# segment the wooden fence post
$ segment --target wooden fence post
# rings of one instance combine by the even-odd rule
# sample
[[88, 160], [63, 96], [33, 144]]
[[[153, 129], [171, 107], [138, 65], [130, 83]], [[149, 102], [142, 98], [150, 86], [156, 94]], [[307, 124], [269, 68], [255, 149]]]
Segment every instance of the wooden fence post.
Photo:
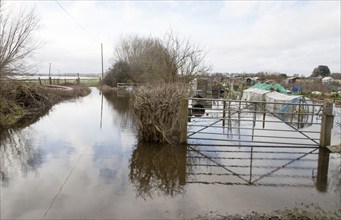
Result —
[[328, 148], [321, 148], [320, 150], [319, 148], [318, 159], [317, 175], [316, 182], [316, 189], [321, 192], [326, 192], [327, 190], [328, 184], [328, 174], [329, 160], [329, 156], [330, 152]]
[[183, 99], [182, 101], [181, 99], [180, 110], [180, 144], [187, 144], [187, 131], [188, 113], [188, 99]]
[[223, 104], [223, 114], [222, 118], [223, 117], [222, 125], [224, 128], [225, 124], [226, 110], [226, 102], [224, 99]]
[[334, 116], [333, 113], [333, 103], [329, 102], [324, 102], [323, 107], [322, 118], [320, 136], [320, 147], [325, 147], [330, 145], [331, 137], [331, 131], [333, 127]]
[[187, 153], [187, 148], [188, 147], [184, 146], [179, 149], [179, 158], [178, 156], [179, 162], [179, 168], [178, 166], [179, 172], [178, 171], [179, 176], [179, 185], [183, 185], [182, 186], [186, 184], [186, 171]]

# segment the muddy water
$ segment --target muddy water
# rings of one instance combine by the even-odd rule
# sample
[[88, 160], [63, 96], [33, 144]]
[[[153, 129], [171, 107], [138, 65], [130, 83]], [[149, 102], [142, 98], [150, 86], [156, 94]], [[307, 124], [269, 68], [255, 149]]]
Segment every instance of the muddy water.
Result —
[[191, 146], [179, 148], [165, 147], [161, 149], [150, 145], [137, 144], [135, 133], [129, 111], [128, 99], [111, 94], [101, 95], [97, 89], [93, 89], [90, 95], [77, 101], [59, 104], [47, 115], [34, 124], [24, 129], [15, 131], [6, 131], [1, 133], [0, 158], [1, 183], [0, 194], [0, 219], [87, 219], [102, 218], [111, 219], [190, 218], [209, 213], [224, 214], [234, 214], [254, 211], [265, 212], [270, 210], [306, 206], [316, 206], [326, 211], [335, 211], [341, 207], [340, 164], [341, 156], [313, 148], [206, 147]]

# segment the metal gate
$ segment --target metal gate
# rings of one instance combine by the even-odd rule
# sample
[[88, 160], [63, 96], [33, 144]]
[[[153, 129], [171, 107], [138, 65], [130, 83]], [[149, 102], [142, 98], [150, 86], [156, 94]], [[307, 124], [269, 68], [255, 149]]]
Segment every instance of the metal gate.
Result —
[[323, 126], [323, 116], [324, 108], [322, 104], [317, 104], [302, 99], [289, 102], [242, 101], [238, 100], [207, 99], [197, 98], [193, 98], [189, 100], [189, 113], [187, 135], [187, 142], [192, 145], [233, 146], [286, 146], [316, 147], [320, 146], [321, 131]]

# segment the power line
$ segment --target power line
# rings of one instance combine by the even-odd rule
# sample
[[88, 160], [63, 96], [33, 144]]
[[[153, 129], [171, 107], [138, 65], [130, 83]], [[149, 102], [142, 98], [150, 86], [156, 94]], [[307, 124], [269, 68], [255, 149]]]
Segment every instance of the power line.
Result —
[[75, 24], [79, 26], [89, 37], [95, 41], [96, 41], [86, 29], [72, 16], [60, 3], [56, 0], [55, 1], [68, 16], [75, 22]]

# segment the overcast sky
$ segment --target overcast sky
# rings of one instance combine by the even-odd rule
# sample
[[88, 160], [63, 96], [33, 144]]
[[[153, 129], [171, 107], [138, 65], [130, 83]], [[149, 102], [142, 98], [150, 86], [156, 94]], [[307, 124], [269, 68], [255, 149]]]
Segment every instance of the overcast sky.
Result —
[[290, 75], [297, 74], [310, 75], [313, 69], [319, 65], [327, 65], [332, 72], [341, 72], [341, 50], [340, 46], [341, 36], [340, 13], [341, 9], [340, 0], [329, 1], [217, 1], [102, 1], [14, 1], [8, 0], [6, 6], [10, 8], [25, 7], [35, 7], [41, 23], [41, 27], [37, 33], [37, 38], [43, 42], [43, 46], [38, 50], [34, 58], [34, 62], [38, 63], [38, 73], [48, 73], [49, 63], [52, 63], [52, 73], [101, 73], [101, 42], [104, 48], [104, 69], [108, 68], [114, 58], [113, 50], [120, 38], [135, 34], [142, 36], [152, 36], [161, 37], [171, 29], [182, 38], [188, 39], [194, 44], [205, 48], [207, 52], [206, 62], [212, 66], [212, 72], [257, 72], [261, 71], [286, 73]]

